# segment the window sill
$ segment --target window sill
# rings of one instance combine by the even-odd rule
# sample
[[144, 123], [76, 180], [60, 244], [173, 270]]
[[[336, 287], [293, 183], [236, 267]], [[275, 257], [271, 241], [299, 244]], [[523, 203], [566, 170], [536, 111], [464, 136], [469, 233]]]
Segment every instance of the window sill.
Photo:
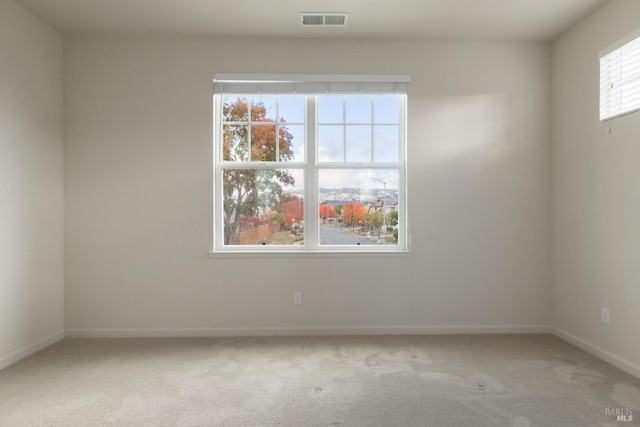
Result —
[[209, 252], [209, 258], [302, 258], [375, 258], [379, 257], [390, 258], [400, 258], [411, 257], [412, 251], [294, 251], [230, 251], [228, 252]]

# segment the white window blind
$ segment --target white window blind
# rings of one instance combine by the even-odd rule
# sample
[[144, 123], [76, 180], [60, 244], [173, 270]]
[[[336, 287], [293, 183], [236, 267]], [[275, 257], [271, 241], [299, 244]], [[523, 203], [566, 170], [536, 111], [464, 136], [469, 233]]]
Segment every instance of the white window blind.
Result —
[[600, 61], [600, 120], [605, 121], [636, 111], [640, 110], [640, 36], [631, 41], [601, 56]]

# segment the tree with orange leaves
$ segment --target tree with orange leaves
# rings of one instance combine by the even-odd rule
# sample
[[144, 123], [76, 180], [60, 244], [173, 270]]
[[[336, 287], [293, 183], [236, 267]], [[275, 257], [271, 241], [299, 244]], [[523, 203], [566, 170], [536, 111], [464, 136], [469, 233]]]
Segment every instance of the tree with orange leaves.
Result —
[[362, 223], [366, 216], [366, 211], [364, 206], [358, 202], [353, 203], [345, 204], [342, 209], [342, 216], [343, 220], [346, 224], [350, 224], [354, 229], [357, 224]]
[[332, 205], [326, 203], [319, 205], [319, 217], [325, 221], [325, 223], [328, 218], [336, 218], [337, 214], [335, 210]]
[[295, 196], [292, 196], [289, 200], [281, 204], [281, 209], [283, 214], [285, 218], [285, 222], [287, 226], [292, 226], [292, 224], [303, 220], [304, 216], [304, 206], [303, 199]]

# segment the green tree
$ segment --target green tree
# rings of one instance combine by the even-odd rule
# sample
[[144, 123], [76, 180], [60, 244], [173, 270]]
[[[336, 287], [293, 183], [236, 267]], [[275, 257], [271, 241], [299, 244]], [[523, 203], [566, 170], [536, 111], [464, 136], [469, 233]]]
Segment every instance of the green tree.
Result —
[[389, 217], [388, 223], [390, 226], [394, 226], [398, 224], [398, 211], [396, 210], [392, 210], [388, 215], [388, 219]]
[[378, 235], [380, 235], [381, 228], [383, 223], [383, 215], [382, 211], [374, 211], [368, 213], [365, 218], [365, 222], [369, 228], [369, 229], [373, 231], [377, 231]]
[[[293, 137], [284, 124], [284, 120], [280, 119], [280, 127], [276, 127], [276, 118], [267, 116], [267, 109], [263, 103], [256, 103], [250, 106], [245, 97], [238, 97], [234, 100], [226, 100], [223, 104], [223, 160], [236, 162], [255, 161], [263, 162], [286, 161], [293, 159]], [[295, 183], [293, 176], [285, 170], [279, 169], [262, 170], [250, 169], [223, 169], [224, 244], [232, 244], [238, 229], [238, 219], [243, 216], [255, 216], [261, 207], [279, 211], [283, 185], [289, 186]], [[249, 120], [249, 112], [251, 117], [251, 124]]]

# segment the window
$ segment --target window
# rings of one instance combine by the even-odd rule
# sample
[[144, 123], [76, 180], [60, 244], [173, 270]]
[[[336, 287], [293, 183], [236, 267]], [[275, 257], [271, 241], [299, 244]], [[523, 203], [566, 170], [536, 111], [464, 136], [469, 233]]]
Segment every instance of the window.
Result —
[[221, 252], [352, 252], [401, 252], [407, 250], [406, 173], [406, 88], [409, 78], [404, 76], [279, 76], [227, 75], [217, 74], [214, 83], [214, 252]]
[[601, 53], [600, 62], [600, 120], [604, 121], [640, 110], [640, 37], [635, 33], [635, 39], [620, 46], [620, 42], [616, 45], [621, 47], [610, 48]]

